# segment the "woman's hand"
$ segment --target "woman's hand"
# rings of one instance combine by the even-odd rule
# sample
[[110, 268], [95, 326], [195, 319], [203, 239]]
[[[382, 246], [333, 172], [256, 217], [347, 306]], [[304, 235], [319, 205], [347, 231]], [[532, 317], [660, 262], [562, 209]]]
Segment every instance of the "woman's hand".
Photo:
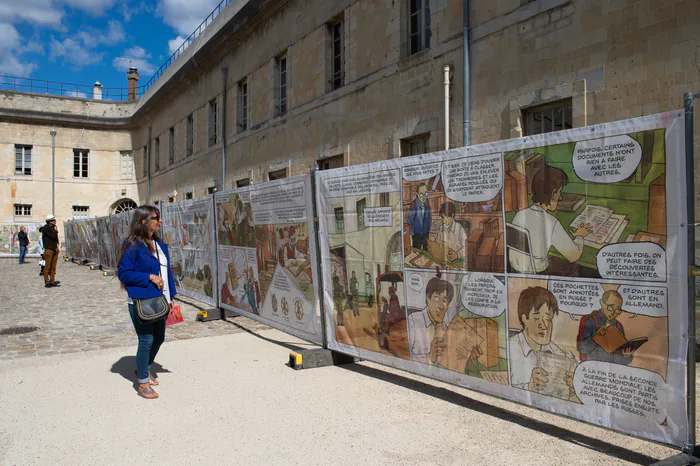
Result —
[[162, 290], [164, 285], [164, 283], [163, 279], [159, 276], [152, 274], [151, 273], [149, 278], [151, 282], [155, 284], [158, 288]]

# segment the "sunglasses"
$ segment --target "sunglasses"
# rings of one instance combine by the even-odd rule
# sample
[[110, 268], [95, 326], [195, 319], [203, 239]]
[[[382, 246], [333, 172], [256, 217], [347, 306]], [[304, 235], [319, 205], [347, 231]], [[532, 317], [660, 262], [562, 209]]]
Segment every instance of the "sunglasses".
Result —
[[156, 221], [160, 220], [161, 217], [157, 215], [156, 216], [152, 216], [151, 218], [152, 220], [156, 220]]

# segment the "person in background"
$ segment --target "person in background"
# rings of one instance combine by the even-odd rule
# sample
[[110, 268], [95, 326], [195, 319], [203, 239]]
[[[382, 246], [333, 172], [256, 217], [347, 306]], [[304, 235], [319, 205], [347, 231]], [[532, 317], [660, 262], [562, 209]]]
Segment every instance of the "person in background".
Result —
[[162, 222], [159, 210], [153, 206], [143, 205], [135, 209], [128, 235], [123, 244], [118, 264], [118, 276], [128, 294], [128, 308], [138, 339], [138, 346], [136, 360], [138, 383], [138, 395], [147, 399], [156, 399], [159, 395], [152, 387], [160, 384], [150, 372], [150, 368], [165, 338], [166, 318], [150, 323], [142, 323], [136, 314], [133, 299], [144, 299], [157, 297], [163, 295], [172, 308], [172, 299], [176, 294], [174, 276], [171, 268], [167, 246], [159, 241], [158, 233]]
[[43, 243], [43, 236], [42, 229], [43, 231], [43, 226], [39, 229], [38, 242], [39, 252], [41, 256], [41, 260], [39, 262], [40, 266], [40, 270], [39, 275], [43, 277], [45, 266], [45, 257], [44, 253], [45, 251]]
[[27, 230], [26, 226], [21, 226], [17, 237], [20, 246], [19, 263], [20, 264], [28, 263], [28, 261], [25, 261], [26, 254], [30, 243], [27, 234]]
[[56, 267], [58, 259], [59, 249], [59, 244], [58, 231], [56, 225], [56, 218], [52, 215], [46, 216], [46, 223], [42, 228], [42, 235], [44, 250], [45, 262], [44, 275], [45, 288], [58, 287], [61, 283], [55, 280]]

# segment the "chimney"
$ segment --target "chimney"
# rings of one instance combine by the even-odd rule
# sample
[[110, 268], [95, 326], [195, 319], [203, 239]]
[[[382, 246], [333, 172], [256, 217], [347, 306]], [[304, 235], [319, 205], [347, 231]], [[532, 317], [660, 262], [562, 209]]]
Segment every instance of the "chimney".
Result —
[[138, 100], [138, 90], [139, 74], [136, 68], [131, 67], [127, 73], [128, 87], [128, 100]]
[[95, 82], [94, 86], [93, 87], [93, 99], [100, 100], [102, 99], [102, 86], [99, 82]]

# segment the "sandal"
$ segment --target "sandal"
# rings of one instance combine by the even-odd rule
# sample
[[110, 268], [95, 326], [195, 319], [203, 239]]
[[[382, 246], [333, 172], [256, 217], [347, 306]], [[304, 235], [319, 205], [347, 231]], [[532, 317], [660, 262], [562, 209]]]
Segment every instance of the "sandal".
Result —
[[155, 399], [159, 397], [159, 395], [153, 389], [150, 384], [144, 384], [139, 386], [137, 394], [142, 397], [148, 399]]

